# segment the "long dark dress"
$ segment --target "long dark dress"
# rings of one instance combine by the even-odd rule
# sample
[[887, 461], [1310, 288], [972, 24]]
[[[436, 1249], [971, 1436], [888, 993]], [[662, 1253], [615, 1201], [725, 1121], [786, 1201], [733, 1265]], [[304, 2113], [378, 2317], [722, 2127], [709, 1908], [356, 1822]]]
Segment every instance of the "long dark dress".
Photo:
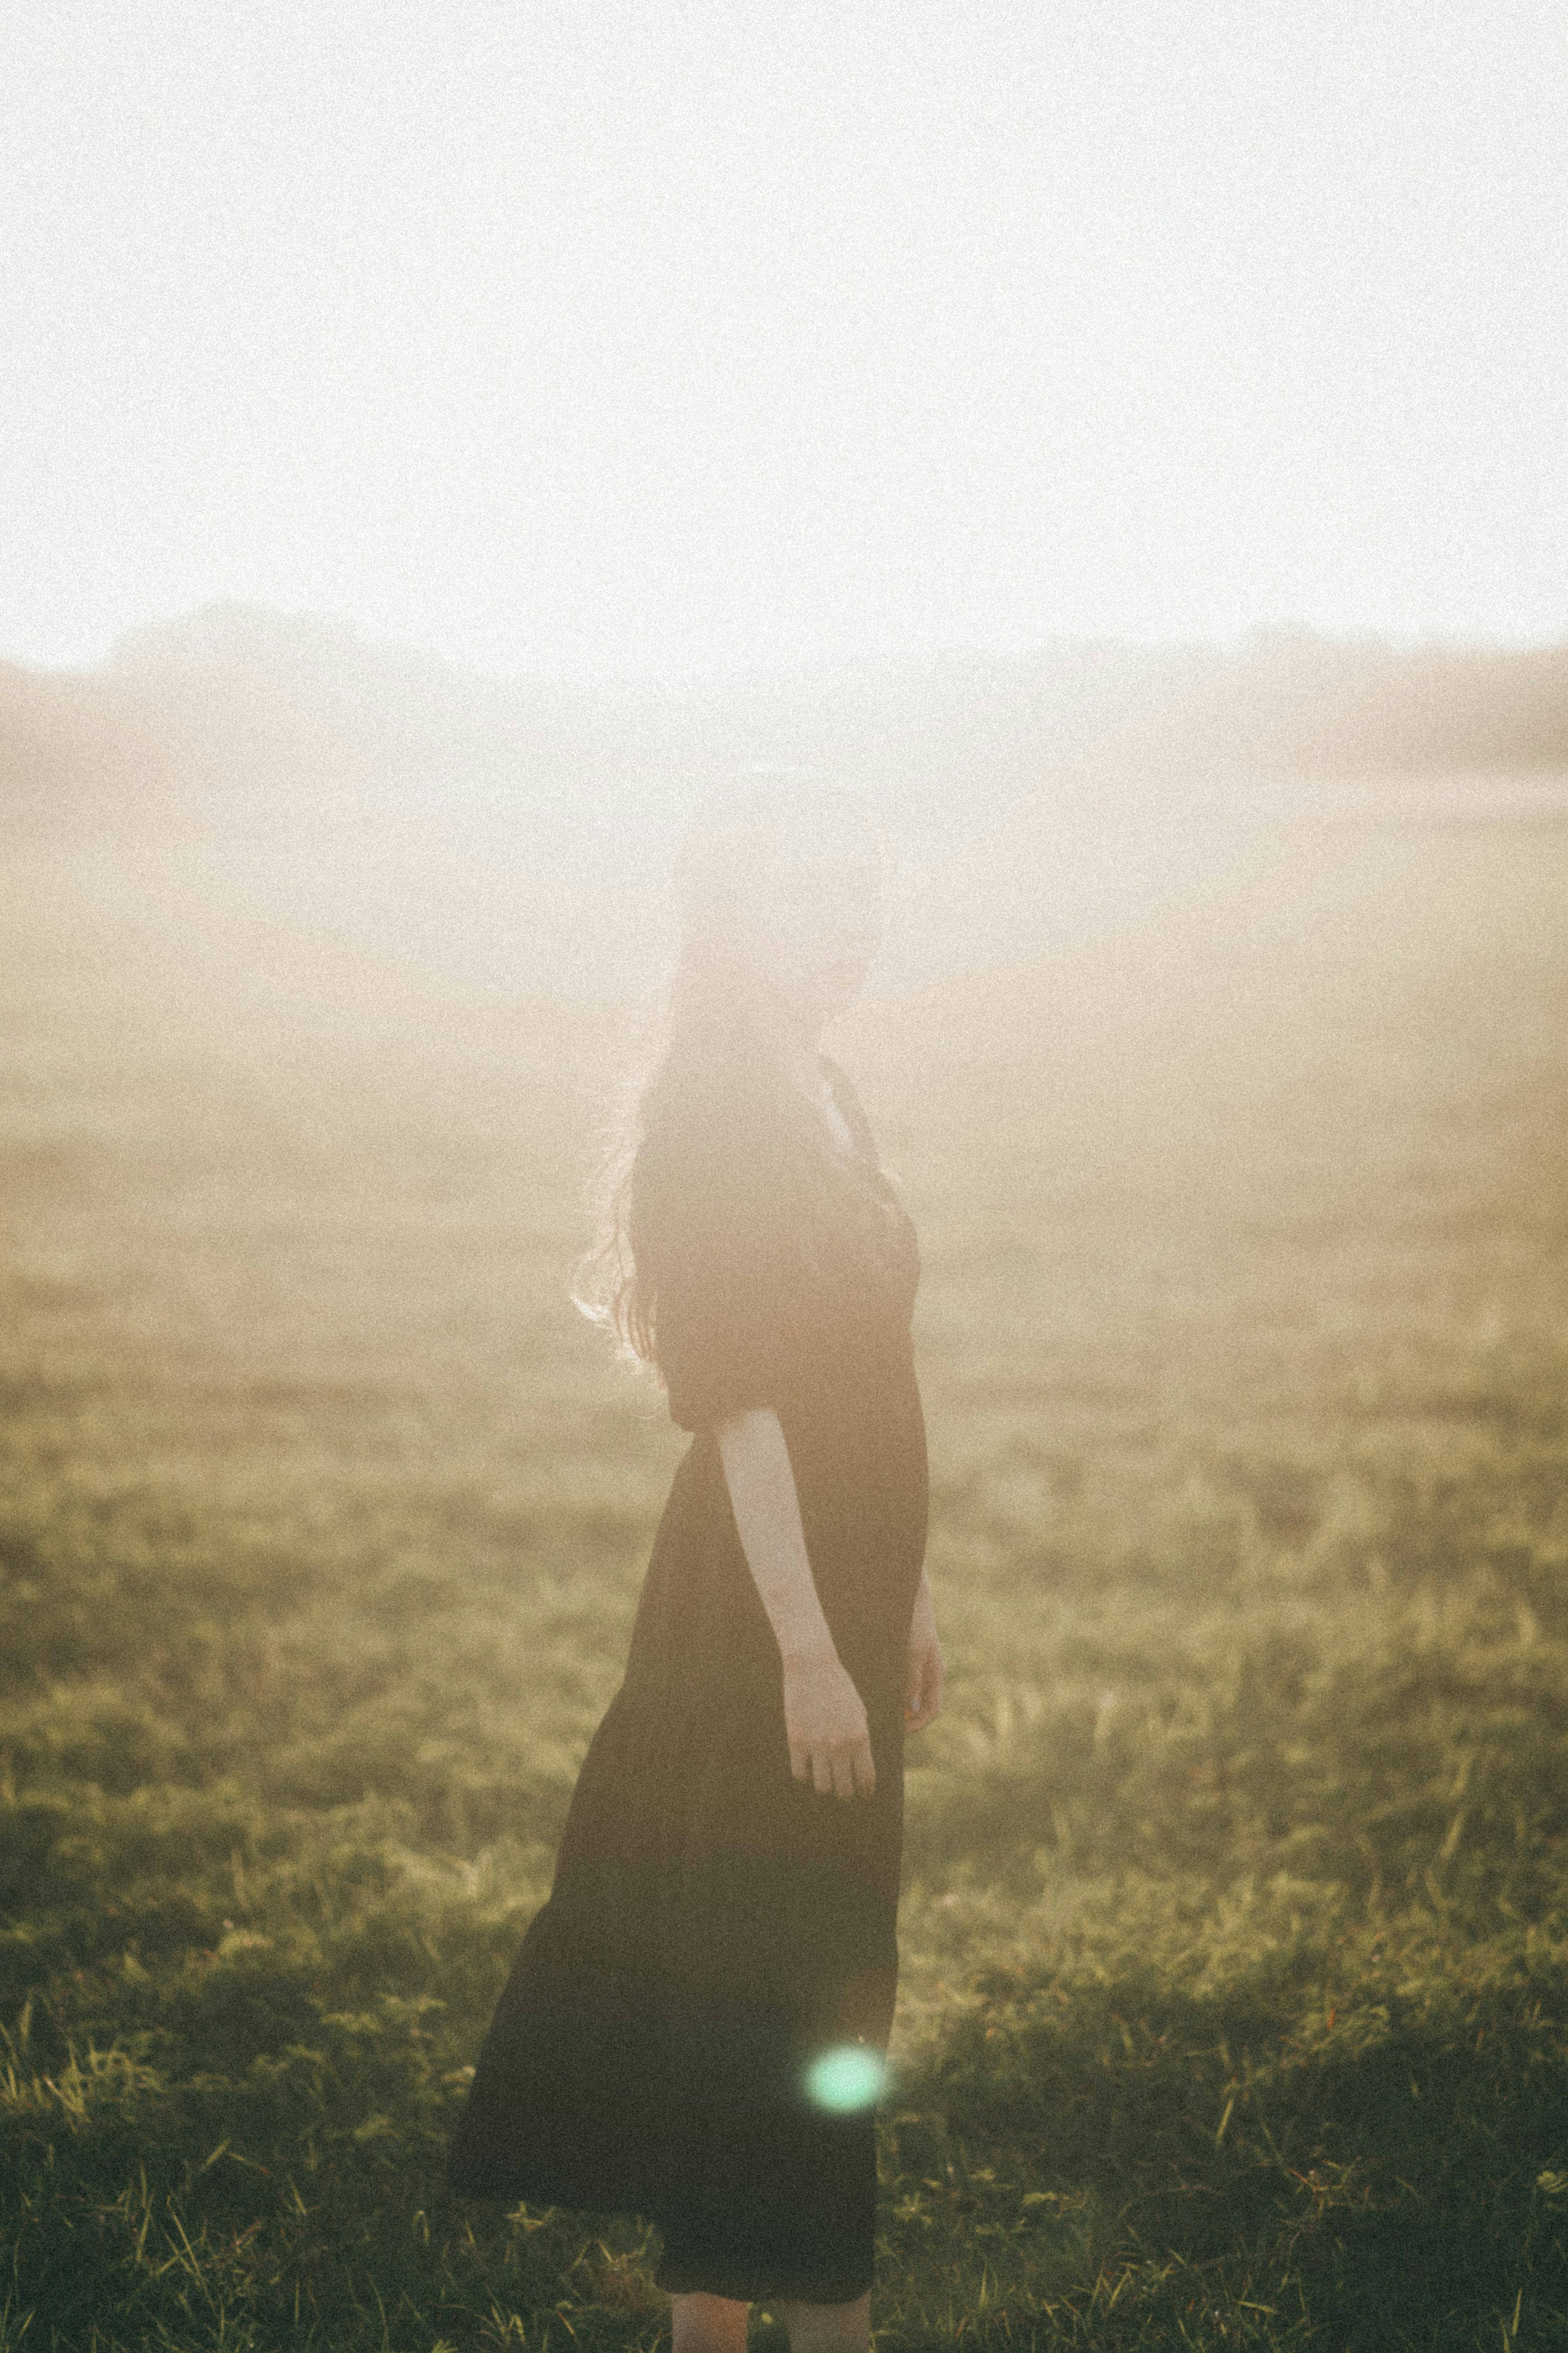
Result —
[[[674, 1420], [693, 1431], [654, 1542], [622, 1684], [594, 1736], [574, 1793], [549, 1898], [531, 1923], [484, 2042], [450, 2158], [458, 2191], [654, 2219], [665, 2238], [659, 2285], [739, 2297], [850, 2301], [870, 2284], [877, 2173], [872, 2108], [825, 2109], [807, 2088], [811, 2062], [841, 2044], [885, 2052], [897, 1985], [906, 1644], [926, 1541], [927, 1453], [909, 1329], [920, 1265], [912, 1229], [879, 1170], [863, 1109], [841, 1070], [821, 1061], [855, 1141], [862, 1191], [879, 1206], [876, 1250], [816, 1273], [766, 1211], [777, 1144], [763, 1129], [727, 1135], [675, 1119], [645, 1142], [634, 1184], [634, 1215], [658, 1241], [656, 1345]], [[741, 1548], [712, 1424], [758, 1404], [776, 1409], [791, 1457], [813, 1576], [836, 1645], [866, 1704], [877, 1779], [872, 1798], [821, 1795], [790, 1771], [778, 1647]]]

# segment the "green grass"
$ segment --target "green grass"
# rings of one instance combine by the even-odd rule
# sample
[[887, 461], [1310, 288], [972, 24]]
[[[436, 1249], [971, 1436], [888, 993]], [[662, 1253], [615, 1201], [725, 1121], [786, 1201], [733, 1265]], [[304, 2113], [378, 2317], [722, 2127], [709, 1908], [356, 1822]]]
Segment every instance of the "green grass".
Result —
[[[1568, 2345], [1568, 1186], [1562, 1174], [1568, 961], [1498, 887], [1413, 947], [1211, 949], [1184, 976], [1145, 940], [1142, 976], [1046, 968], [873, 1009], [846, 1045], [921, 1225], [927, 1262], [919, 1334], [934, 1463], [931, 1569], [952, 1675], [948, 1713], [911, 1754], [903, 1960], [874, 2323], [882, 2348], [1482, 2348]], [[395, 1055], [349, 1036], [284, 1057], [188, 1007], [180, 1020], [112, 1004], [65, 955], [15, 980], [0, 1016], [0, 2348], [78, 2353], [655, 2347], [668, 2322], [638, 2221], [457, 2206], [441, 2187], [444, 2144], [488, 2010], [548, 1871], [578, 1759], [617, 1678], [649, 1535], [681, 1440], [565, 1304], [581, 1162], [619, 1026], [544, 1006], [479, 1005]]]

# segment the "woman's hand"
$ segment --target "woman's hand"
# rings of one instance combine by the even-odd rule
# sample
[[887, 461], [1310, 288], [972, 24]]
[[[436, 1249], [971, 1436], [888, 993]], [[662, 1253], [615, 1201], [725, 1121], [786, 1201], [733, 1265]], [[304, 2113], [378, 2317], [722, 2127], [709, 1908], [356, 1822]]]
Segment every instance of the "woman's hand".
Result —
[[784, 1715], [792, 1772], [797, 1780], [810, 1780], [817, 1792], [849, 1799], [858, 1792], [869, 1798], [876, 1785], [866, 1709], [857, 1687], [834, 1651], [785, 1659], [784, 1672]]
[[907, 1656], [904, 1726], [906, 1733], [921, 1730], [933, 1721], [942, 1708], [945, 1672], [943, 1656], [937, 1635], [932, 1596], [923, 1569], [911, 1616]]

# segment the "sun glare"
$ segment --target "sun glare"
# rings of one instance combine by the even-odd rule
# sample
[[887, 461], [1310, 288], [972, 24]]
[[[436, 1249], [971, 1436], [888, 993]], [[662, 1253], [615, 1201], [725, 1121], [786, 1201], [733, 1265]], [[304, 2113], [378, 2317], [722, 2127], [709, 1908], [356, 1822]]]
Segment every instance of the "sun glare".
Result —
[[837, 2044], [819, 2054], [805, 2070], [805, 2089], [814, 2104], [833, 2113], [849, 2114], [872, 2105], [880, 2094], [887, 2080], [887, 2066], [879, 2054], [859, 2044]]

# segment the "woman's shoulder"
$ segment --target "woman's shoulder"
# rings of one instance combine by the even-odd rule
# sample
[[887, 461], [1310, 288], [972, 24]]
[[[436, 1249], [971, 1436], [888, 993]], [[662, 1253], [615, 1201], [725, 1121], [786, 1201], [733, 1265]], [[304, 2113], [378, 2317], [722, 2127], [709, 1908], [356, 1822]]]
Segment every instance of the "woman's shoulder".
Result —
[[738, 1161], [747, 1157], [763, 1145], [772, 1127], [765, 1101], [756, 1089], [709, 1082], [666, 1090], [646, 1113], [637, 1157], [660, 1163], [689, 1159]]
[[754, 1103], [742, 1093], [694, 1089], [664, 1098], [650, 1113], [633, 1158], [631, 1175], [632, 1199], [650, 1213], [687, 1216], [699, 1207], [711, 1211], [749, 1198], [776, 1180], [777, 1140]]

